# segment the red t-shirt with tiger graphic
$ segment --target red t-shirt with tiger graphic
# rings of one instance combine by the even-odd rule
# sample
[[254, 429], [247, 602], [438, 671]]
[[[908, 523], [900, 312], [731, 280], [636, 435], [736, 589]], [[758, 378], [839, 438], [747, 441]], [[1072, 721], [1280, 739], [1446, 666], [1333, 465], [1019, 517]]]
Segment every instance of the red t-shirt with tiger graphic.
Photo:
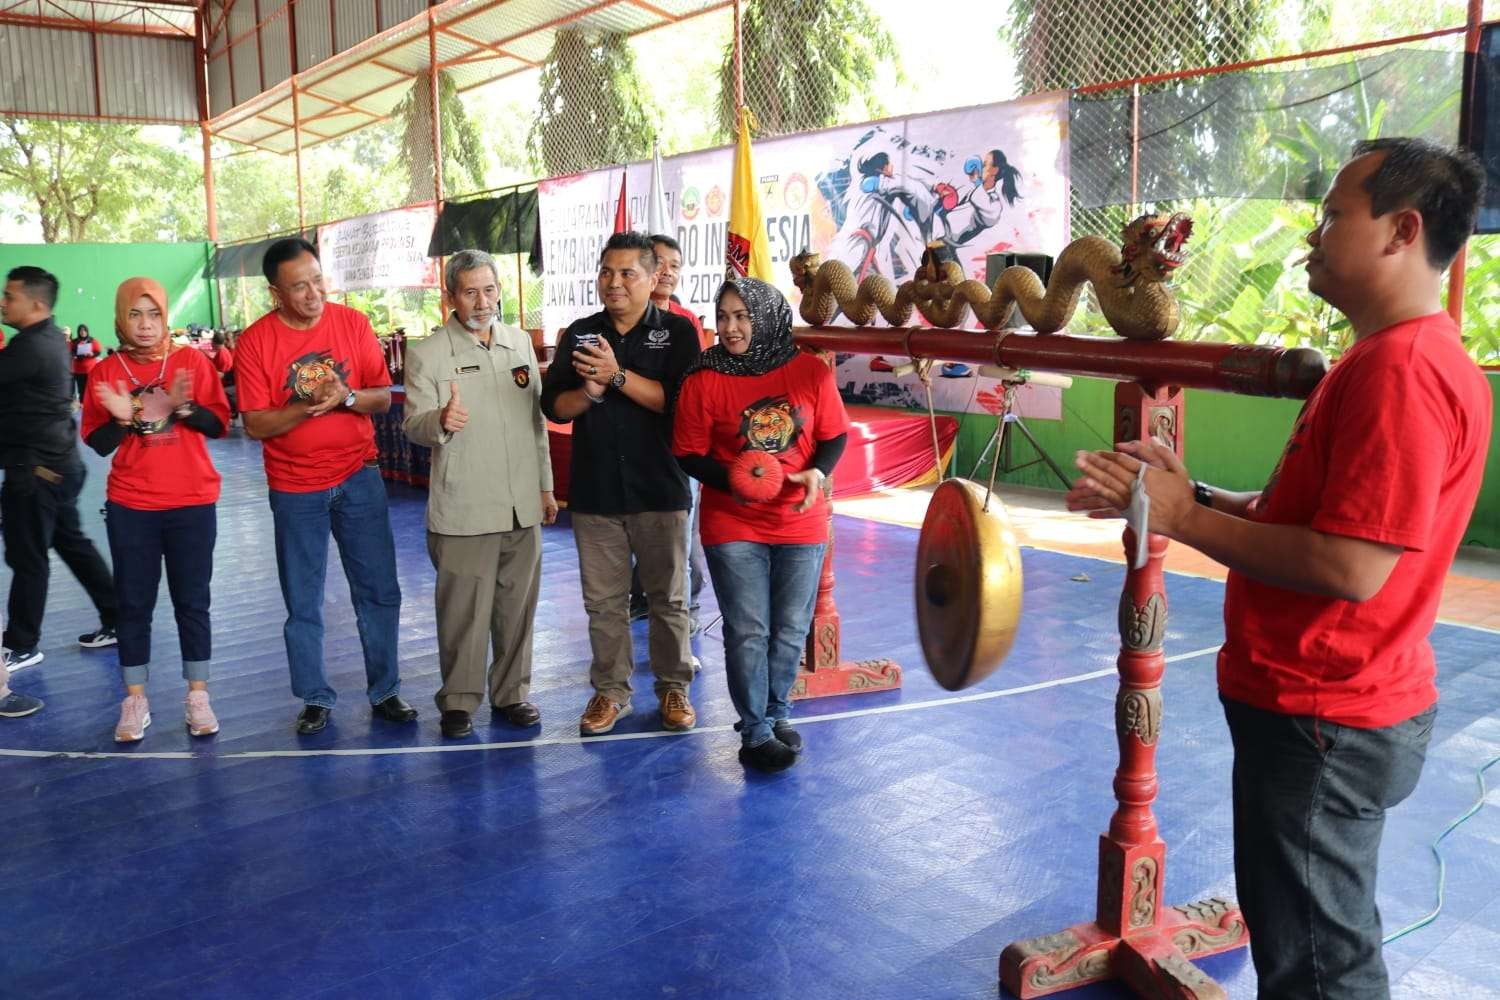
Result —
[[[280, 409], [295, 396], [307, 397], [318, 383], [336, 373], [351, 390], [390, 386], [391, 380], [378, 339], [365, 315], [334, 302], [327, 302], [317, 325], [302, 331], [286, 325], [274, 311], [257, 320], [238, 338], [234, 359], [239, 408], [245, 412]], [[269, 486], [276, 491], [299, 493], [314, 492], [337, 486], [378, 456], [371, 417], [340, 408], [303, 421], [287, 433], [263, 440], [263, 455]]]
[[[804, 352], [786, 364], [762, 376], [733, 376], [702, 368], [684, 379], [675, 408], [673, 448], [676, 455], [705, 454], [728, 467], [745, 451], [758, 450], [775, 455], [788, 475], [808, 468], [818, 442], [834, 438], [848, 431], [849, 419], [830, 368], [819, 358]], [[778, 496], [768, 501], [746, 505], [727, 492], [704, 485], [699, 526], [705, 546], [741, 540], [769, 544], [817, 544], [828, 538], [828, 501], [821, 494], [812, 507], [800, 514], [793, 509], [806, 495], [802, 486], [787, 481]]]

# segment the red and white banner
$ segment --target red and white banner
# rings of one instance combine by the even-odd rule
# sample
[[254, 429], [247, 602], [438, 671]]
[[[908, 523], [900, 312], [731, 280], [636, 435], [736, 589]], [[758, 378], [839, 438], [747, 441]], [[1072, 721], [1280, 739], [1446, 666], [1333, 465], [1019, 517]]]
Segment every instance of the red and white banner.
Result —
[[436, 221], [435, 209], [429, 207], [399, 209], [320, 226], [318, 232], [319, 256], [328, 292], [340, 292], [386, 288], [435, 288], [439, 286], [438, 261], [425, 256]]

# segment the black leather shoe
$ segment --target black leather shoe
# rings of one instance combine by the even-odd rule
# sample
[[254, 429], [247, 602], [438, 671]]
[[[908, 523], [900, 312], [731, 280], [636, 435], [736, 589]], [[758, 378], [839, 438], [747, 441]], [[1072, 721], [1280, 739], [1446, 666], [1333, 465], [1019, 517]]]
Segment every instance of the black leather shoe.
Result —
[[418, 717], [418, 711], [407, 703], [398, 695], [392, 695], [372, 707], [372, 714], [377, 718], [396, 723], [408, 723], [416, 721]]
[[307, 704], [297, 719], [297, 733], [305, 735], [315, 734], [323, 730], [326, 726], [331, 713], [328, 708], [322, 706]]
[[522, 728], [527, 728], [540, 724], [540, 714], [535, 705], [529, 702], [520, 702], [511, 705], [494, 707], [494, 711], [504, 717], [511, 725]]
[[446, 710], [441, 713], [440, 727], [442, 735], [446, 738], [455, 739], [466, 737], [473, 733], [470, 714], [461, 710]]

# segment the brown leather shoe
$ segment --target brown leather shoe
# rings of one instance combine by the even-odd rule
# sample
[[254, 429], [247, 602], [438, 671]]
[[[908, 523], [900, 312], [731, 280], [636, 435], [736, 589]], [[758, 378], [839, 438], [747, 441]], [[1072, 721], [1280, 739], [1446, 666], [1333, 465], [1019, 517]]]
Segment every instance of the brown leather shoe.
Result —
[[614, 702], [604, 695], [596, 694], [590, 699], [580, 720], [580, 731], [582, 735], [600, 735], [611, 732], [619, 718], [629, 714], [631, 710], [629, 704], [621, 705]]
[[510, 725], [522, 728], [528, 728], [540, 723], [540, 713], [534, 704], [524, 701], [504, 706], [494, 706], [494, 712], [503, 716]]
[[667, 730], [684, 731], [692, 729], [696, 723], [696, 714], [685, 693], [677, 690], [665, 692], [660, 701], [660, 710], [662, 726]]

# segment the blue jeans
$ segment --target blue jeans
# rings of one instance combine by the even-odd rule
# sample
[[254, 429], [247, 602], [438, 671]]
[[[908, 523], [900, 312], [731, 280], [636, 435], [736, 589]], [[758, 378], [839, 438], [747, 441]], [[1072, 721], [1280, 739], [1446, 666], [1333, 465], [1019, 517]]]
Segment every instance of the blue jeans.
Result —
[[774, 723], [790, 718], [789, 692], [794, 683], [811, 622], [826, 544], [773, 545], [750, 542], [732, 542], [705, 547], [710, 573], [723, 619], [726, 671], [731, 698], [739, 716], [743, 745], [757, 747], [771, 738]]
[[397, 655], [397, 637], [401, 599], [384, 483], [376, 466], [367, 465], [338, 485], [322, 491], [299, 493], [270, 490], [270, 504], [273, 514], [278, 575], [288, 615], [284, 635], [293, 693], [307, 704], [333, 708], [338, 696], [328, 683], [324, 669], [322, 612], [330, 530], [337, 545], [354, 606], [363, 653], [369, 701], [375, 705], [399, 693], [400, 683]]
[[178, 628], [183, 678], [190, 681], [208, 681], [211, 652], [210, 596], [216, 529], [215, 505], [209, 504], [162, 510], [138, 510], [109, 500], [106, 505], [106, 525], [114, 570], [114, 584], [118, 607], [118, 653], [125, 685], [147, 684], [151, 654], [151, 629], [164, 562], [169, 591]]
[[1284, 1000], [1382, 1000], [1389, 997], [1388, 977], [1381, 953], [1382, 927], [1375, 899], [1378, 854], [1386, 811], [1404, 800], [1418, 783], [1437, 707], [1390, 727], [1367, 729], [1263, 710], [1222, 698], [1233, 743], [1234, 860], [1239, 901], [1246, 919], [1261, 997]]

